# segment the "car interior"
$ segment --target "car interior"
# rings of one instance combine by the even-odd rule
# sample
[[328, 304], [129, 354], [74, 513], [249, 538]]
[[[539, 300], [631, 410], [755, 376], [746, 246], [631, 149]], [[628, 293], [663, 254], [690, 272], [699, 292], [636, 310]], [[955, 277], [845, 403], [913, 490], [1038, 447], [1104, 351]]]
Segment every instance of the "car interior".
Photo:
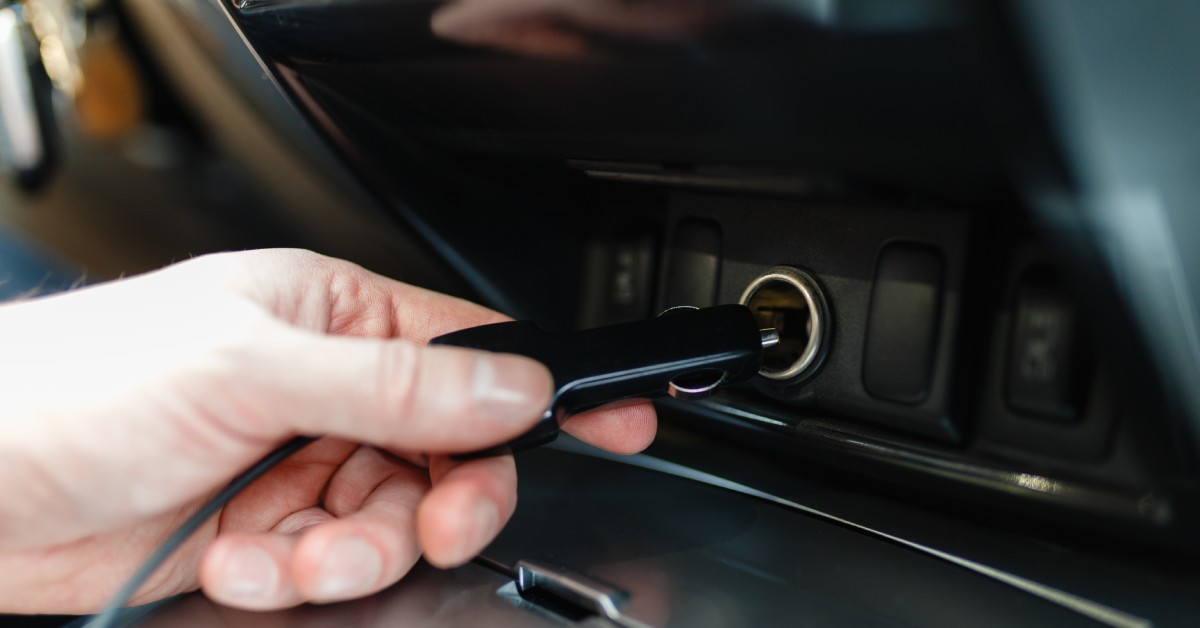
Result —
[[263, 614], [220, 607], [197, 593], [127, 613], [139, 625], [703, 626], [858, 625], [1188, 626], [1200, 617], [1200, 178], [1200, 4], [1071, 0], [28, 0], [0, 8], [5, 68], [0, 74], [3, 223], [52, 250], [68, 278], [85, 268], [90, 282], [135, 273], [206, 251], [295, 245], [353, 261], [392, 277], [476, 301], [555, 333], [650, 319], [673, 307], [742, 304], [779, 337], [754, 378], [701, 399], [659, 399], [659, 435], [645, 454], [617, 457], [565, 437], [517, 455], [520, 505], [499, 538], [474, 563], [444, 572], [423, 564], [394, 587], [364, 600]]

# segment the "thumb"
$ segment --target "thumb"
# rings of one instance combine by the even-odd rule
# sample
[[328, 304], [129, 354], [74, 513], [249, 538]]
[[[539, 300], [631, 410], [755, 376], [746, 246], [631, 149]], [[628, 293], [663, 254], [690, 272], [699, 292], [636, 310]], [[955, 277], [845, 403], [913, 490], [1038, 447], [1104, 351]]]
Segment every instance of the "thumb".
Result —
[[262, 349], [253, 372], [269, 379], [261, 383], [266, 394], [259, 398], [257, 416], [265, 418], [267, 424], [259, 427], [271, 437], [295, 434], [327, 434], [389, 448], [446, 453], [477, 450], [507, 441], [532, 427], [550, 404], [553, 381], [547, 368], [530, 358], [456, 348], [423, 346], [403, 339], [378, 339], [321, 335], [288, 327], [271, 342], [254, 343]]

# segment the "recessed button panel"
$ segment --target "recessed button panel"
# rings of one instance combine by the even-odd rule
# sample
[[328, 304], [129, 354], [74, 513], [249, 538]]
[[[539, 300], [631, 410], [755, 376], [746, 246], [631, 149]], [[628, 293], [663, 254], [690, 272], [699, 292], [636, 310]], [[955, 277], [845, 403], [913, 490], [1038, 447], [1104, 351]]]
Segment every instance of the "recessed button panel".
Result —
[[888, 401], [909, 404], [921, 403], [928, 395], [936, 352], [942, 294], [943, 258], [937, 250], [929, 246], [910, 243], [894, 243], [886, 246], [878, 255], [867, 323], [862, 375], [864, 387], [870, 395]]

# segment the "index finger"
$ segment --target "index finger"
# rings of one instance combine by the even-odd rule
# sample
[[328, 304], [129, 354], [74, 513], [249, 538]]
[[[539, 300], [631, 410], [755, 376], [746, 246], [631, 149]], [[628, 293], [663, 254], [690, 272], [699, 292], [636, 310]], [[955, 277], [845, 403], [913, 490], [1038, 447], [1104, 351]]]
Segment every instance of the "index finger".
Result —
[[262, 250], [206, 255], [173, 267], [173, 273], [193, 273], [220, 286], [232, 285], [235, 291], [290, 325], [329, 335], [381, 338], [401, 338], [424, 345], [432, 338], [464, 328], [511, 320], [500, 313], [469, 301], [414, 286], [378, 274], [350, 262], [299, 249], [268, 249]]

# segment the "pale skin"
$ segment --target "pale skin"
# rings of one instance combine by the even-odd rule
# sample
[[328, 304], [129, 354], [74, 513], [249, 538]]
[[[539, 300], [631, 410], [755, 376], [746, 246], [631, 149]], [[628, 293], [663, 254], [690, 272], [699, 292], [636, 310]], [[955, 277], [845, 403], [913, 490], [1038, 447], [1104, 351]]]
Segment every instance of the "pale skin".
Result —
[[[513, 438], [535, 424], [551, 395], [551, 380], [544, 366], [524, 358], [425, 345], [429, 339], [456, 329], [505, 320], [502, 315], [471, 303], [389, 280], [349, 263], [299, 250], [271, 250], [206, 256], [132, 279], [0, 307], [0, 513], [0, 613], [94, 613], [146, 556], [194, 510], [233, 476], [296, 434], [323, 436], [260, 479], [206, 524], [137, 594], [135, 605], [200, 588], [214, 600], [238, 608], [263, 610], [357, 598], [389, 587], [422, 558], [439, 567], [467, 562], [495, 537], [516, 507], [516, 471], [510, 455], [455, 463], [447, 454], [475, 450]], [[639, 451], [652, 441], [657, 423], [651, 405], [640, 401], [597, 410], [568, 420], [565, 430], [600, 447], [623, 453]]]

